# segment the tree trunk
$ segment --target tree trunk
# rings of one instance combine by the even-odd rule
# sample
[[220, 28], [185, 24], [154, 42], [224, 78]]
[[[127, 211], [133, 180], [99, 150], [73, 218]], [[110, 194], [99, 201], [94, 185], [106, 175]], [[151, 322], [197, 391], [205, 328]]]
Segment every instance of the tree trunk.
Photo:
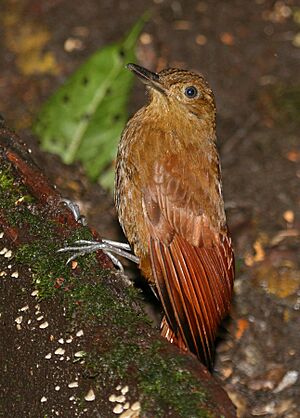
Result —
[[0, 129], [0, 227], [1, 339], [1, 374], [0, 381], [1, 395], [0, 416], [27, 417], [116, 417], [236, 417], [235, 410], [224, 391], [194, 355], [181, 353], [178, 349], [160, 337], [159, 331], [153, 328], [141, 306], [139, 293], [124, 276], [116, 272], [107, 256], [101, 252], [81, 257], [66, 266], [67, 255], [55, 252], [61, 247], [78, 239], [99, 239], [88, 228], [76, 223], [70, 211], [61, 203], [59, 194], [32, 160], [29, 154], [16, 135], [2, 125]]

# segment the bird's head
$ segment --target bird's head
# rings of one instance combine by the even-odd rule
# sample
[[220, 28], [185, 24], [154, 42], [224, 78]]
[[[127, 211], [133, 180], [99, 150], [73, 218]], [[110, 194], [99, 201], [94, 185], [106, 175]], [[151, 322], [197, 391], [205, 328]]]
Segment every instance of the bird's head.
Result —
[[159, 108], [169, 110], [171, 109], [175, 111], [180, 109], [196, 116], [201, 119], [204, 117], [215, 117], [215, 105], [213, 93], [203, 76], [189, 71], [178, 69], [165, 69], [158, 73], [155, 73], [135, 64], [128, 64], [127, 68], [135, 74], [146, 85], [150, 95], [150, 103]]

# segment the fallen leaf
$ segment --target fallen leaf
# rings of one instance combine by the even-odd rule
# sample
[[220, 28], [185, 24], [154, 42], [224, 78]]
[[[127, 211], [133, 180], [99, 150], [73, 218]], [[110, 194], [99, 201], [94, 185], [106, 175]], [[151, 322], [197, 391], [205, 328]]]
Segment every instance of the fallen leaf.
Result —
[[5, 41], [7, 48], [15, 54], [16, 58], [16, 64], [20, 72], [25, 75], [39, 74], [50, 73], [48, 74], [59, 75], [60, 69], [53, 53], [49, 51], [44, 51], [45, 48], [51, 37], [51, 35], [47, 28], [34, 21], [27, 21], [22, 18], [22, 6], [15, 8], [13, 12], [8, 13], [3, 16], [3, 24], [5, 32]]
[[279, 365], [271, 364], [269, 365], [270, 369], [266, 372], [262, 373], [261, 375], [250, 381], [247, 385], [251, 390], [258, 391], [269, 391], [274, 389], [282, 379], [285, 373], [285, 370], [283, 365]]
[[148, 45], [152, 43], [153, 41], [152, 35], [148, 33], [144, 32], [140, 35], [139, 41], [140, 39], [140, 42], [144, 45]]
[[191, 23], [189, 21], [185, 20], [179, 20], [174, 22], [174, 28], [177, 30], [189, 30], [191, 27]]
[[105, 188], [112, 189], [113, 185], [114, 173], [112, 161], [116, 155], [116, 150], [121, 132], [127, 119], [127, 103], [133, 80], [133, 74], [124, 68], [126, 63], [135, 61], [135, 45], [146, 18], [144, 15], [132, 28], [122, 41], [111, 44], [97, 51], [86, 60], [47, 101], [41, 109], [33, 126], [34, 132], [40, 137], [42, 149], [59, 155], [67, 165], [77, 161], [81, 161], [90, 179], [95, 181], [99, 180]]
[[263, 261], [265, 257], [265, 253], [261, 242], [260, 241], [256, 241], [253, 246], [255, 251], [254, 261], [256, 262]]
[[271, 239], [270, 244], [271, 246], [275, 246], [277, 245], [285, 239], [288, 238], [294, 237], [298, 237], [300, 233], [299, 230], [295, 229], [288, 229], [286, 230], [282, 230], [280, 231]]
[[248, 254], [245, 257], [245, 264], [248, 266], [252, 266], [254, 263], [263, 261], [265, 258], [265, 251], [264, 251], [262, 243], [260, 239], [257, 239], [253, 245], [253, 247], [255, 252], [254, 255]]
[[199, 45], [203, 46], [204, 45], [207, 43], [207, 37], [205, 35], [199, 34], [198, 34], [195, 39], [196, 44]]
[[227, 379], [232, 375], [233, 371], [232, 367], [223, 367], [220, 372], [221, 372], [222, 376], [226, 379]]
[[237, 410], [237, 417], [240, 418], [245, 417], [245, 413], [246, 413], [248, 408], [247, 401], [241, 394], [230, 390], [231, 389], [227, 389], [227, 393], [232, 402], [235, 406]]
[[271, 401], [266, 404], [256, 406], [251, 410], [251, 414], [255, 416], [260, 416], [274, 413], [275, 411], [275, 401]]
[[285, 267], [275, 267], [271, 265], [266, 265], [264, 266], [260, 266], [256, 271], [256, 279], [263, 287], [267, 292], [276, 296], [282, 299], [292, 296], [297, 296], [297, 291], [299, 290], [300, 282], [300, 272], [295, 269], [288, 269]]
[[228, 46], [230, 46], [234, 45], [235, 41], [234, 37], [231, 33], [227, 32], [224, 32], [220, 34], [220, 39], [222, 43]]
[[294, 162], [299, 162], [300, 160], [300, 151], [296, 150], [293, 150], [289, 151], [286, 155], [286, 157], [289, 161]]
[[78, 264], [79, 263], [75, 260], [74, 259], [71, 263], [71, 269], [74, 270], [77, 268]]
[[290, 311], [289, 309], [284, 309], [283, 314], [283, 318], [284, 322], [289, 322], [290, 318], [291, 318]]
[[291, 210], [287, 210], [283, 213], [283, 217], [285, 221], [289, 223], [293, 223], [294, 221], [294, 212]]
[[84, 49], [83, 41], [77, 38], [76, 38], [71, 37], [67, 39], [66, 40], [64, 43], [64, 50], [67, 52], [72, 52], [76, 50], [80, 50]]
[[292, 43], [295, 47], [299, 48], [300, 46], [300, 32], [298, 32], [294, 37], [292, 41]]
[[244, 333], [247, 329], [249, 326], [249, 321], [246, 319], [239, 319], [237, 322], [237, 329], [235, 335], [236, 340], [240, 340]]
[[283, 378], [276, 388], [275, 388], [273, 392], [276, 393], [278, 393], [293, 385], [297, 382], [299, 376], [299, 372], [295, 370], [291, 370], [293, 371], [288, 371], [284, 376]]

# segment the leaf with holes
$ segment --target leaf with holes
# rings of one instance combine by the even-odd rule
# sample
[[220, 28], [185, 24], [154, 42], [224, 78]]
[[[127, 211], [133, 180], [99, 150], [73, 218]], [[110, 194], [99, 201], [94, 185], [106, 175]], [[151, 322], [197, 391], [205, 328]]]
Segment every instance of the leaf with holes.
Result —
[[[146, 19], [142, 17], [135, 25], [123, 41], [108, 46], [96, 52], [88, 59], [46, 103], [41, 110], [33, 127], [34, 132], [40, 137], [42, 149], [59, 155], [67, 165], [75, 161], [81, 161], [84, 166], [89, 177], [93, 180], [97, 180], [102, 173], [106, 187], [112, 187], [111, 163], [115, 157], [118, 140], [127, 118], [126, 106], [133, 78], [132, 74], [124, 68], [125, 64], [136, 60], [134, 51], [137, 39]], [[102, 172], [108, 168], [108, 173]]]

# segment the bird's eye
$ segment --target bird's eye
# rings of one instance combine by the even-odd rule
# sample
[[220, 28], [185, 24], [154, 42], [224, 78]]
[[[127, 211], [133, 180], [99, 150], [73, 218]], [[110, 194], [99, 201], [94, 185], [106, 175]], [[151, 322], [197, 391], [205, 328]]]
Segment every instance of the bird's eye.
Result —
[[185, 92], [185, 95], [189, 98], [195, 98], [197, 96], [198, 92], [196, 88], [197, 87], [191, 86], [190, 86], [186, 88], [184, 94]]

